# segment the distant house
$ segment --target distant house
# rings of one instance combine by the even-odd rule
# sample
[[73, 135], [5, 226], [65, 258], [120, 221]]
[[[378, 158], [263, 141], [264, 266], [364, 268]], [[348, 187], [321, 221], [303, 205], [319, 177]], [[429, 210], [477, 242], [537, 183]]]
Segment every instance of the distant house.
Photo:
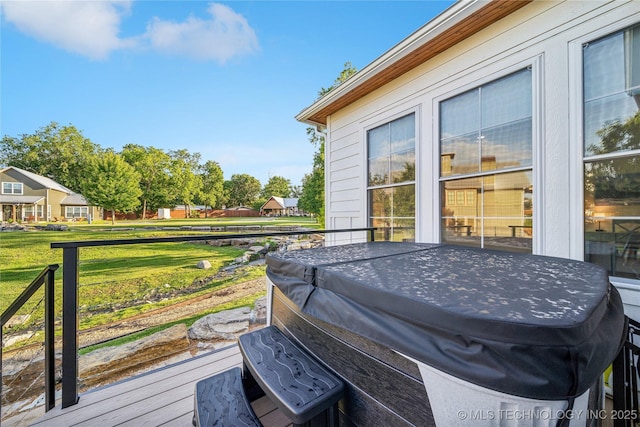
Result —
[[0, 170], [0, 221], [45, 221], [86, 218], [90, 216], [94, 218], [100, 215], [101, 208], [90, 206], [85, 198], [51, 179], [13, 166], [9, 167]]
[[284, 198], [275, 196], [271, 196], [269, 200], [262, 205], [260, 209], [261, 215], [284, 216], [291, 215], [297, 215], [300, 213], [298, 209], [298, 198]]

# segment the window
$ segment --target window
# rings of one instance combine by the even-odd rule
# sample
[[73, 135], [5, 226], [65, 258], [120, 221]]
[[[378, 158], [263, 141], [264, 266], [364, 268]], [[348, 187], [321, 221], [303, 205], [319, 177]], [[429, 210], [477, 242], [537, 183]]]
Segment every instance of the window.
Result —
[[5, 194], [19, 194], [19, 195], [23, 194], [23, 184], [18, 182], [3, 182], [2, 185], [2, 193]]
[[478, 247], [527, 252], [532, 252], [532, 220], [533, 210], [532, 163], [533, 120], [532, 113], [532, 70], [527, 68], [440, 102], [440, 180], [442, 200], [441, 205], [441, 235], [444, 242]]
[[584, 160], [584, 210], [585, 260], [604, 266], [612, 276], [640, 279], [640, 259], [637, 252], [640, 247], [640, 25], [636, 25], [583, 45], [583, 110]]
[[67, 206], [65, 209], [65, 217], [68, 218], [88, 218], [88, 207], [84, 206]]
[[45, 219], [43, 217], [43, 205], [36, 205], [36, 209], [34, 211], [34, 206], [32, 205], [25, 205], [23, 211], [23, 213], [24, 219], [29, 220], [32, 216], [35, 220], [36, 216], [39, 220]]
[[377, 227], [375, 240], [384, 240], [399, 241], [415, 239], [415, 114], [411, 114], [366, 131], [367, 148], [369, 220], [372, 227]]

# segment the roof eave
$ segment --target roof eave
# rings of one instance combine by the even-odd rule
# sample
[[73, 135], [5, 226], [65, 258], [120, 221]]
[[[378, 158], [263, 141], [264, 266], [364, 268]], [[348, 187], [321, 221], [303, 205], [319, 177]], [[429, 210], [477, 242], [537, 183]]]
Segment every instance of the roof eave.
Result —
[[460, 0], [360, 71], [295, 116], [296, 120], [315, 126], [326, 126], [328, 116], [361, 98], [465, 39], [524, 6], [534, 0], [474, 0], [468, 1]]

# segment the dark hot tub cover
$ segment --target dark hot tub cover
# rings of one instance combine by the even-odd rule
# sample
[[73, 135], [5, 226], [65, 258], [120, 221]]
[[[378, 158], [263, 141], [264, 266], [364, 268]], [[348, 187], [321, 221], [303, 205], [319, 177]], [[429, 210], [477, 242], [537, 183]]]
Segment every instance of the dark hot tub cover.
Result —
[[605, 270], [593, 264], [565, 259], [441, 245], [379, 242], [340, 246], [268, 255], [267, 260], [267, 275], [274, 284], [305, 313], [328, 323], [347, 329], [463, 380], [498, 391], [522, 397], [549, 400], [566, 400], [580, 395], [590, 388], [616, 356], [624, 340], [625, 324], [621, 299], [616, 289], [610, 285]]

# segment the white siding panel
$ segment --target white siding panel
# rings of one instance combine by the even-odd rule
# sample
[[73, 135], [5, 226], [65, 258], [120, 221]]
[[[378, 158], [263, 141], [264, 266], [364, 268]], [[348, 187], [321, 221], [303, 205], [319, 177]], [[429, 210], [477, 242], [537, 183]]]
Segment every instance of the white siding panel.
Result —
[[340, 158], [345, 158], [353, 156], [359, 155], [362, 149], [360, 144], [356, 143], [351, 143], [338, 149], [332, 145], [332, 157], [334, 160]]
[[342, 128], [337, 131], [333, 130], [331, 133], [331, 138], [333, 142], [332, 149], [338, 150], [349, 144], [356, 143], [358, 140], [358, 127], [352, 124], [348, 124], [350, 125]]
[[[347, 179], [355, 179], [361, 181], [360, 171], [361, 169], [358, 164], [350, 167], [338, 170], [334, 170], [330, 171], [330, 183]], [[360, 182], [357, 183], [360, 185]]]
[[360, 191], [357, 189], [348, 189], [346, 190], [342, 190], [332, 191], [332, 201], [335, 202], [351, 201], [360, 199]]
[[355, 165], [360, 163], [360, 154], [347, 157], [342, 158], [334, 159], [330, 162], [331, 170], [340, 170], [350, 168]]
[[336, 201], [332, 200], [331, 203], [330, 208], [332, 212], [341, 213], [352, 212], [361, 213], [358, 211], [354, 211], [354, 199], [350, 199], [346, 200]]
[[348, 179], [333, 181], [331, 181], [330, 186], [330, 190], [332, 194], [339, 192], [350, 191], [356, 193], [354, 200], [360, 200], [360, 193], [362, 189], [359, 183], [359, 179], [353, 179]]
[[[369, 232], [354, 232], [352, 233], [339, 233], [326, 235], [325, 244], [326, 246], [330, 246], [344, 244], [365, 242], [368, 241], [369, 236]], [[356, 215], [357, 216], [342, 216], [333, 218], [332, 225], [331, 223], [333, 229], [339, 229], [362, 228], [367, 226], [362, 223], [360, 217]]]

